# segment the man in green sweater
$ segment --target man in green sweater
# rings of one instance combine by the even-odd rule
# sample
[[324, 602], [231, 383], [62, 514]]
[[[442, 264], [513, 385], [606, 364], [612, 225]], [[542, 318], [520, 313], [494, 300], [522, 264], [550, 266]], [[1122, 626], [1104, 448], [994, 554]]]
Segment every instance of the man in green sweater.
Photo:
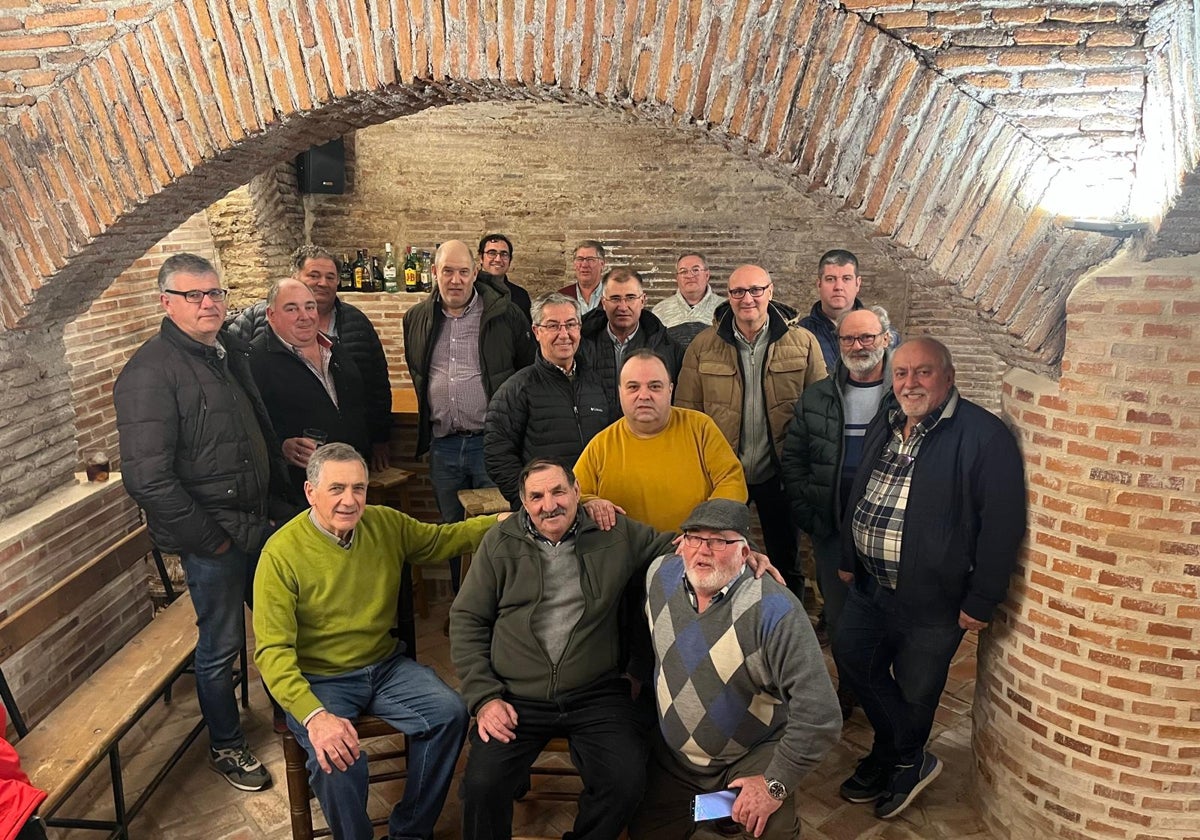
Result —
[[431, 838], [449, 786], [468, 723], [464, 702], [429, 669], [404, 656], [391, 630], [397, 625], [397, 600], [403, 563], [437, 563], [476, 549], [485, 532], [508, 513], [443, 525], [424, 524], [388, 507], [366, 506], [367, 464], [350, 445], [335, 443], [319, 448], [308, 462], [304, 489], [311, 508], [285, 524], [265, 545], [254, 580], [256, 663], [270, 691], [287, 712], [287, 724], [308, 755], [309, 779], [334, 834], [340, 840], [369, 840], [374, 836], [366, 808], [368, 776], [366, 755], [361, 752], [352, 720], [365, 713], [379, 717], [410, 737], [409, 766], [423, 771], [409, 774], [402, 799], [393, 809], [389, 822], [389, 838]]

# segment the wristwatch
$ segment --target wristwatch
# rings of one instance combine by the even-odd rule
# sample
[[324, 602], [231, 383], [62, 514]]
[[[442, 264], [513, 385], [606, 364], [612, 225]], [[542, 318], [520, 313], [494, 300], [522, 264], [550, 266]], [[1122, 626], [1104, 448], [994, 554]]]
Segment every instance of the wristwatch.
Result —
[[775, 800], [782, 801], [787, 798], [788, 792], [786, 788], [782, 782], [776, 779], [769, 778], [765, 778], [766, 786], [768, 794]]

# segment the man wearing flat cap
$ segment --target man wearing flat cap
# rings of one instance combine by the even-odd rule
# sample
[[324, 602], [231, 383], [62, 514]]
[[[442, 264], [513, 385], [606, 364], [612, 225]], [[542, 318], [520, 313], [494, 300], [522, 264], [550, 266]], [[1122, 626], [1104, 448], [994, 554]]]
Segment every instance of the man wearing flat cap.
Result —
[[841, 714], [813, 629], [799, 601], [785, 586], [766, 576], [758, 579], [748, 572], [750, 520], [746, 505], [727, 499], [714, 499], [697, 505], [683, 524], [678, 553], [658, 558], [647, 572], [647, 610], [655, 651], [655, 684], [659, 729], [653, 745], [646, 793], [629, 832], [632, 839], [685, 837], [693, 823], [692, 805], [695, 795], [728, 789], [736, 794], [730, 819], [754, 837], [793, 838], [800, 833], [794, 798], [800, 780], [821, 761], [840, 736]]

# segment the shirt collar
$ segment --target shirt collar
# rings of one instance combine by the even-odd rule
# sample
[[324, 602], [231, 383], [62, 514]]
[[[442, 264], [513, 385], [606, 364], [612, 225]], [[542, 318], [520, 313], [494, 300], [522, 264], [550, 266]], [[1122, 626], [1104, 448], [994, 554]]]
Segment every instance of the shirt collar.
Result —
[[472, 310], [481, 295], [473, 287], [472, 294], [462, 312], [461, 315], [455, 316], [448, 312], [443, 304], [442, 309], [444, 316], [450, 318], [459, 318], [466, 317]]
[[344, 550], [349, 550], [352, 546], [354, 531], [353, 529], [348, 533], [344, 540], [322, 526], [315, 517], [314, 511], [310, 508], [309, 511], [309, 517], [310, 521], [319, 532], [324, 535]]
[[611, 324], [606, 324], [606, 331], [609, 338], [615, 345], [622, 346], [628, 344], [637, 333], [640, 328], [640, 322], [635, 325], [633, 330], [628, 334], [624, 340], [618, 339], [612, 331], [611, 328]]
[[[923, 435], [927, 433], [943, 420], [952, 418], [959, 401], [959, 397], [956, 386], [952, 386], [947, 399], [913, 427], [913, 434]], [[888, 422], [895, 429], [903, 429], [907, 421], [907, 417], [900, 408], [892, 409]]]
[[558, 542], [554, 542], [542, 534], [536, 527], [527, 511], [522, 509], [520, 513], [521, 522], [527, 534], [536, 541], [551, 546], [557, 546], [574, 539], [578, 531], [580, 521], [578, 512], [575, 520], [567, 531]]
[[[747, 567], [744, 561], [737, 574], [724, 586], [715, 593], [710, 599], [710, 603], [716, 603], [726, 598], [730, 590], [740, 579], [745, 572]], [[686, 562], [685, 562], [682, 576], [683, 582], [693, 609], [699, 611], [699, 601], [696, 591], [687, 577], [686, 570]]]

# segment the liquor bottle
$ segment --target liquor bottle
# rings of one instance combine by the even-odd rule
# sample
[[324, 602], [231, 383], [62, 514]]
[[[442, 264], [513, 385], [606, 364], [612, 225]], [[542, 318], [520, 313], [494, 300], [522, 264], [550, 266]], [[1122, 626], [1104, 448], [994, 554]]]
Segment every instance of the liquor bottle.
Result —
[[338, 291], [353, 291], [354, 287], [353, 280], [353, 268], [347, 253], [343, 253], [339, 270]]
[[389, 293], [395, 293], [399, 291], [397, 279], [398, 270], [391, 242], [385, 244], [385, 260], [382, 268], [383, 280], [384, 285], [383, 290]]
[[372, 280], [371, 291], [376, 292], [383, 292], [385, 288], [385, 281], [379, 256], [375, 256], [371, 258]]
[[428, 292], [432, 290], [431, 274], [432, 258], [430, 252], [423, 250], [420, 261], [420, 286], [422, 291]]
[[405, 291], [414, 293], [420, 291], [418, 275], [418, 267], [412, 246], [406, 247], [406, 254], [404, 264], [404, 275]]
[[353, 278], [354, 290], [360, 292], [366, 291], [365, 285], [368, 268], [365, 249], [357, 249], [357, 258], [353, 265]]

